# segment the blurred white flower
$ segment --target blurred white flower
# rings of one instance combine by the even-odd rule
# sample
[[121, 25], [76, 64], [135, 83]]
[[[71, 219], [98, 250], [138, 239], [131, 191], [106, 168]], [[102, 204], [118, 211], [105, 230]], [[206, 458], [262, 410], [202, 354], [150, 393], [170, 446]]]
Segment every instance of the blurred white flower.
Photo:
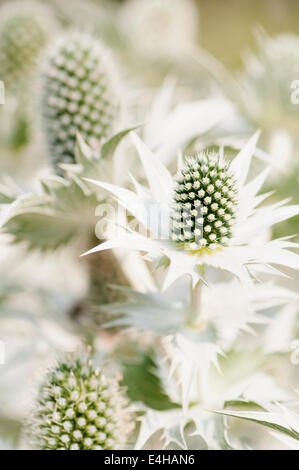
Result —
[[[212, 410], [222, 406], [232, 404], [247, 406], [271, 406], [269, 400], [273, 399], [286, 401], [290, 399], [290, 395], [281, 390], [270, 375], [262, 373], [249, 373], [245, 379], [238, 379], [238, 374], [236, 374], [234, 383], [224, 384], [219, 373], [209, 384], [208, 392], [204, 397], [196, 394], [192, 397], [194, 403], [187, 409], [176, 409], [164, 411], [147, 410], [141, 420], [141, 425], [135, 449], [141, 449], [156, 432], [160, 430], [164, 447], [176, 445], [178, 449], [200, 450], [221, 450], [246, 449], [246, 443], [242, 441], [242, 437], [232, 432], [230, 433], [226, 420], [222, 420]], [[178, 381], [177, 387], [181, 386]], [[260, 392], [264, 392], [263, 396]]]
[[256, 334], [253, 324], [266, 324], [270, 321], [265, 314], [266, 310], [276, 308], [288, 303], [295, 303], [298, 299], [297, 294], [284, 288], [268, 283], [255, 285], [251, 288], [243, 287], [236, 279], [226, 283], [216, 284], [212, 287], [202, 286], [200, 310], [193, 314], [190, 296], [190, 280], [186, 277], [177, 281], [165, 292], [150, 292], [145, 294], [125, 288], [121, 290], [128, 296], [128, 301], [111, 304], [106, 307], [107, 312], [117, 316], [106, 325], [112, 327], [123, 327], [125, 331], [136, 331], [142, 333], [151, 333], [156, 336], [163, 339], [164, 346], [172, 366], [172, 375], [179, 370], [184, 405], [188, 403], [195, 382], [200, 376], [203, 385], [202, 376], [206, 376], [212, 364], [218, 367], [218, 356], [231, 350], [238, 336], [242, 332]]
[[243, 100], [243, 105], [251, 119], [258, 125], [262, 126], [266, 129], [286, 129], [294, 133], [298, 132], [298, 124], [299, 110], [298, 105], [292, 97], [294, 93], [294, 89], [293, 85], [294, 81], [299, 79], [299, 37], [291, 34], [281, 34], [270, 38], [264, 31], [259, 31], [257, 35], [257, 53], [252, 52], [248, 52], [244, 59], [245, 63], [245, 70], [240, 76], [240, 84], [244, 91]]
[[177, 149], [187, 144], [191, 140], [200, 136], [204, 139], [207, 133], [217, 126], [226, 122], [234, 115], [234, 109], [232, 104], [221, 96], [213, 96], [202, 100], [181, 103], [174, 105], [173, 101], [173, 97], [175, 89], [175, 81], [173, 77], [167, 77], [163, 85], [152, 101], [145, 120], [147, 124], [144, 129], [143, 138], [144, 142], [150, 149], [155, 151], [155, 155], [166, 164], [169, 164], [176, 155]]
[[146, 55], [154, 59], [161, 56], [165, 58], [176, 57], [184, 51], [188, 49], [196, 40], [198, 32], [198, 22], [199, 14], [195, 5], [191, 0], [129, 0], [122, 8], [120, 14], [120, 22], [124, 31], [128, 36], [133, 47], [137, 49], [142, 56]]

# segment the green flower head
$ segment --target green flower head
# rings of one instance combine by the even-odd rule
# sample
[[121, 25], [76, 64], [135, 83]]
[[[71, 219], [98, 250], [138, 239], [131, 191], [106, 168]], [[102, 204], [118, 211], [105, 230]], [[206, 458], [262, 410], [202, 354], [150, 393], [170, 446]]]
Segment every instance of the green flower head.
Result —
[[51, 158], [54, 164], [73, 162], [74, 158], [76, 141], [76, 132], [78, 131], [89, 145], [96, 150], [102, 139], [110, 135], [118, 123], [120, 116], [120, 100], [119, 87], [117, 82], [115, 69], [106, 49], [98, 40], [86, 34], [70, 32], [59, 38], [46, 54], [44, 66], [42, 70], [41, 101], [41, 109], [45, 132]]
[[0, 10], [0, 68], [1, 78], [4, 82], [7, 90], [16, 90], [19, 86], [24, 87], [24, 82], [31, 75], [33, 67], [37, 64], [37, 60], [41, 50], [45, 46], [50, 34], [55, 27], [55, 22], [52, 17], [51, 12], [47, 7], [38, 3], [29, 0], [20, 2], [18, 1], [3, 5]]
[[172, 218], [172, 240], [193, 250], [198, 250], [204, 248], [214, 249], [222, 245], [226, 245], [232, 234], [232, 227], [234, 223], [237, 205], [236, 198], [236, 183], [234, 178], [230, 173], [228, 164], [216, 153], [200, 153], [195, 156], [187, 158], [185, 165], [177, 174], [174, 195], [174, 202]]
[[99, 369], [95, 368], [91, 360], [73, 359], [62, 360], [52, 369], [48, 373], [40, 389], [34, 414], [34, 423], [32, 427], [32, 434], [36, 436], [37, 448], [53, 450], [63, 449], [68, 450], [112, 450], [124, 448], [128, 435], [132, 431], [133, 425], [127, 406], [127, 400], [124, 396], [116, 379], [108, 379]]

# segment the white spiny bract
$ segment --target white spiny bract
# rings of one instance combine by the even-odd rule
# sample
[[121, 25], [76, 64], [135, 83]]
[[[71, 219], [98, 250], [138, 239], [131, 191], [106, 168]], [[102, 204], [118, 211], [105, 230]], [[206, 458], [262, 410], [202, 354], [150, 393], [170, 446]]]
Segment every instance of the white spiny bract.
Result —
[[72, 162], [74, 158], [77, 130], [93, 149], [97, 149], [101, 140], [109, 135], [116, 126], [120, 116], [120, 98], [114, 65], [105, 47], [96, 39], [87, 34], [72, 32], [59, 38], [46, 54], [44, 67], [42, 69], [41, 110], [50, 156], [54, 164]]
[[277, 127], [281, 128], [285, 127], [296, 132], [298, 128], [298, 119], [299, 113], [297, 104], [293, 102], [291, 98], [294, 91], [294, 87], [293, 82], [299, 78], [299, 37], [289, 34], [283, 34], [273, 37], [268, 37], [265, 33], [258, 36], [258, 48], [256, 54], [250, 53], [245, 59], [245, 71], [241, 76], [241, 84], [244, 89], [244, 105], [251, 118], [258, 124], [266, 128], [270, 128]]
[[15, 89], [20, 86], [24, 86], [24, 82], [31, 73], [34, 66], [36, 65], [39, 54], [42, 48], [47, 42], [49, 35], [53, 28], [54, 22], [51, 18], [51, 13], [46, 6], [31, 1], [17, 2], [6, 4], [1, 7], [0, 16], [0, 64], [1, 78], [4, 82], [7, 89]]
[[86, 361], [79, 358], [60, 361], [56, 367], [49, 371], [39, 391], [38, 401], [34, 414], [34, 423], [32, 427], [32, 432], [38, 439], [37, 446], [44, 450], [56, 450], [60, 449], [71, 450], [112, 450], [124, 448], [128, 435], [131, 431], [133, 426], [127, 407], [127, 400], [121, 392], [117, 379], [107, 379], [103, 373], [93, 366], [90, 360]]
[[[260, 284], [255, 284], [251, 288], [243, 286], [236, 280], [228, 282], [220, 282], [210, 286], [203, 285], [201, 289], [200, 306], [191, 319], [190, 314], [193, 309], [190, 297], [190, 282], [188, 277], [181, 277], [164, 292], [149, 292], [145, 294], [127, 290], [128, 298], [126, 302], [119, 302], [106, 306], [106, 312], [110, 312], [115, 318], [108, 323], [110, 327], [122, 327], [126, 331], [133, 330], [141, 334], [147, 333], [162, 340], [164, 352], [173, 366], [173, 371], [177, 368], [181, 375], [174, 374], [177, 380], [179, 378], [181, 394], [184, 407], [197, 398], [192, 386], [205, 368], [209, 368], [213, 363], [218, 369], [220, 366], [219, 357], [228, 354], [236, 346], [241, 334], [256, 334], [256, 325], [266, 324], [268, 321], [265, 313], [288, 303], [290, 308], [295, 309], [298, 296], [293, 292], [270, 283]], [[171, 395], [174, 390], [168, 377], [167, 388], [171, 387]], [[163, 368], [167, 367], [163, 359]], [[209, 398], [213, 395], [210, 391]]]
[[[221, 219], [203, 221], [203, 225], [207, 224], [211, 229], [203, 234], [210, 245], [204, 249], [196, 249], [173, 241], [173, 214], [174, 179], [163, 163], [144, 144], [136, 135], [132, 136], [143, 165], [149, 185], [149, 190], [135, 183], [135, 192], [105, 182], [88, 180], [118, 197], [119, 202], [148, 230], [144, 233], [117, 226], [116, 236], [87, 252], [91, 253], [108, 249], [121, 248], [138, 250], [146, 252], [149, 260], [154, 261], [167, 269], [167, 274], [164, 280], [164, 289], [186, 273], [192, 278], [193, 286], [204, 279], [204, 267], [209, 266], [229, 272], [248, 285], [258, 272], [278, 272], [276, 268], [271, 268], [272, 264], [298, 269], [299, 263], [299, 256], [288, 249], [297, 248], [297, 244], [287, 239], [265, 240], [260, 235], [275, 224], [298, 214], [299, 206], [287, 206], [286, 202], [258, 207], [269, 194], [260, 195], [259, 193], [268, 173], [268, 168], [247, 182], [247, 179], [259, 133], [255, 133], [229, 165], [220, 171], [224, 175], [225, 198], [221, 192], [222, 206], [219, 210], [226, 208], [228, 218], [227, 222], [233, 221], [233, 225], [228, 224], [222, 227], [231, 229], [221, 239], [216, 236], [216, 242], [208, 238], [212, 231], [212, 222], [221, 222]], [[217, 192], [214, 187], [219, 179], [216, 172], [210, 190], [214, 196]], [[203, 207], [206, 207], [204, 200], [208, 198], [206, 202], [214, 204], [210, 195], [203, 195]], [[196, 195], [191, 180], [188, 189], [196, 201]], [[192, 226], [188, 238], [192, 242]], [[210, 212], [208, 215], [216, 218], [215, 213]], [[234, 219], [227, 209], [233, 210]], [[228, 180], [225, 179], [226, 170]]]
[[183, 244], [193, 250], [205, 248], [214, 249], [221, 245], [226, 245], [232, 234], [232, 226], [234, 222], [237, 203], [235, 198], [236, 190], [236, 183], [229, 171], [229, 165], [215, 153], [201, 153], [196, 156], [187, 158], [184, 166], [177, 174], [174, 198], [175, 203], [172, 219], [172, 240]]

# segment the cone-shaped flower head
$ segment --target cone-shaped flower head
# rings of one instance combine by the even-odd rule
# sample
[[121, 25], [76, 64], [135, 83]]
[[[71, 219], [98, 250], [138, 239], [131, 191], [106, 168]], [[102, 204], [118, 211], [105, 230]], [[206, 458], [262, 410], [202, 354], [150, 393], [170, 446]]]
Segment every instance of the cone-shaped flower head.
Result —
[[219, 245], [225, 245], [232, 236], [232, 226], [234, 221], [237, 204], [236, 197], [236, 182], [229, 170], [229, 165], [215, 153], [201, 153], [196, 156], [188, 158], [184, 166], [177, 174], [174, 197], [174, 208], [172, 234], [172, 240], [195, 250], [206, 248], [214, 249]]
[[86, 34], [70, 32], [60, 37], [47, 52], [42, 73], [41, 110], [44, 123], [45, 133], [52, 161], [56, 163], [73, 161], [76, 141], [76, 131], [79, 131], [88, 144], [93, 148], [97, 148], [101, 140], [109, 135], [115, 127], [120, 116], [120, 98], [114, 65], [105, 47], [96, 39]]
[[290, 130], [297, 131], [298, 127], [299, 108], [297, 103], [298, 97], [299, 57], [299, 37], [289, 34], [282, 34], [272, 38], [263, 33], [258, 36], [258, 48], [256, 54], [252, 53], [245, 58], [245, 71], [241, 77], [241, 83], [244, 89], [244, 105], [251, 118], [259, 125], [267, 128], [284, 127]]
[[1, 7], [0, 16], [0, 78], [5, 84], [7, 90], [14, 90], [20, 86], [24, 87], [24, 82], [32, 72], [34, 65], [36, 65], [38, 56], [43, 46], [45, 45], [50, 33], [53, 29], [55, 23], [52, 18], [51, 12], [46, 6], [30, 1], [19, 1], [7, 3]]
[[199, 281], [204, 279], [204, 267], [209, 266], [230, 272], [246, 284], [250, 284], [257, 273], [280, 272], [270, 264], [274, 264], [299, 269], [299, 256], [288, 249], [299, 248], [297, 244], [287, 239], [270, 240], [262, 235], [277, 223], [299, 214], [299, 206], [287, 206], [285, 201], [272, 205], [258, 207], [270, 194], [258, 194], [268, 174], [268, 168], [248, 181], [247, 180], [259, 133], [255, 133], [249, 140], [235, 158], [228, 165], [223, 158], [221, 150], [217, 153], [203, 153], [188, 159], [175, 180], [157, 156], [153, 154], [137, 136], [133, 135], [133, 140], [142, 162], [150, 188], [145, 188], [133, 179], [136, 192], [104, 182], [89, 180], [101, 188], [105, 189], [118, 198], [121, 206], [126, 208], [138, 221], [140, 225], [132, 230], [129, 223], [126, 228], [115, 223], [115, 235], [88, 252], [89, 254], [107, 249], [120, 248], [139, 250], [146, 253], [147, 259], [167, 268], [167, 274], [164, 281], [164, 288], [168, 287], [177, 279], [185, 274], [191, 275], [194, 286]]
[[108, 379], [96, 368], [92, 364], [90, 360], [78, 359], [61, 360], [56, 367], [49, 371], [40, 389], [37, 406], [34, 413], [33, 435], [38, 436], [38, 448], [53, 450], [61, 449], [70, 450], [111, 450], [124, 448], [127, 438], [133, 427], [130, 414], [127, 408], [127, 399], [122, 395], [117, 379]]

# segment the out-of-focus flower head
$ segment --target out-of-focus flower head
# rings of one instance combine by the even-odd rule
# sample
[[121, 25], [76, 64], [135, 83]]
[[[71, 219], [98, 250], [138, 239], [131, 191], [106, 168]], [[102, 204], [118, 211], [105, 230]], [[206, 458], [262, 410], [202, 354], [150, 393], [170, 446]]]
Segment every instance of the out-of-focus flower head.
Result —
[[240, 77], [240, 82], [244, 91], [243, 100], [243, 104], [249, 116], [257, 125], [262, 126], [267, 129], [280, 128], [285, 128], [295, 133], [299, 128], [298, 122], [299, 116], [298, 95], [299, 81], [299, 37], [291, 34], [283, 34], [273, 37], [269, 37], [262, 31], [257, 37], [257, 53], [249, 52], [245, 58], [245, 70]]
[[74, 358], [60, 360], [56, 366], [49, 371], [40, 389], [33, 418], [32, 432], [38, 447], [42, 449], [57, 450], [61, 449], [70, 450], [108, 450], [123, 449], [129, 434], [134, 426], [127, 405], [127, 400], [120, 390], [117, 379], [109, 379], [97, 368], [93, 365], [90, 359]]
[[66, 163], [73, 162], [76, 142], [76, 131], [80, 132], [82, 136], [93, 149], [98, 149], [101, 140], [110, 135], [119, 122], [121, 97], [114, 64], [106, 48], [96, 39], [85, 33], [70, 32], [58, 38], [45, 55], [44, 64], [41, 69], [42, 78], [41, 89], [41, 109], [45, 130], [45, 134], [49, 149], [51, 160], [55, 163]]
[[122, 7], [120, 16], [123, 29], [128, 36], [133, 47], [137, 49], [141, 55], [145, 55], [154, 59], [158, 57], [170, 58], [168, 56], [175, 57], [183, 51], [186, 51], [195, 40], [198, 32], [198, 11], [192, 0], [131, 0]]
[[40, 52], [45, 45], [55, 27], [55, 22], [51, 10], [46, 6], [33, 0], [25, 1], [10, 1], [1, 6], [0, 19], [0, 62], [1, 78], [4, 82], [7, 90], [14, 90], [20, 86], [24, 88], [25, 82], [28, 78], [37, 62]]
[[144, 294], [127, 289], [122, 289], [127, 295], [129, 299], [125, 302], [118, 302], [106, 306], [106, 311], [115, 316], [106, 326], [123, 327], [125, 331], [137, 331], [142, 334], [149, 333], [155, 337], [164, 339], [164, 344], [173, 367], [172, 372], [179, 368], [184, 378], [181, 382], [181, 386], [184, 402], [188, 401], [190, 392], [190, 384], [196, 380], [196, 376], [209, 369], [212, 364], [219, 366], [217, 356], [229, 353], [237, 343], [240, 336], [245, 337], [246, 333], [255, 335], [256, 331], [254, 325], [269, 324], [269, 319], [266, 315], [269, 309], [276, 310], [288, 303], [294, 307], [299, 298], [296, 293], [270, 283], [256, 284], [250, 288], [242, 286], [236, 279], [229, 282], [218, 283], [211, 287], [203, 286], [201, 292], [201, 300], [200, 305], [193, 307], [190, 297], [190, 280], [183, 277], [177, 281], [165, 292], [151, 292]]

